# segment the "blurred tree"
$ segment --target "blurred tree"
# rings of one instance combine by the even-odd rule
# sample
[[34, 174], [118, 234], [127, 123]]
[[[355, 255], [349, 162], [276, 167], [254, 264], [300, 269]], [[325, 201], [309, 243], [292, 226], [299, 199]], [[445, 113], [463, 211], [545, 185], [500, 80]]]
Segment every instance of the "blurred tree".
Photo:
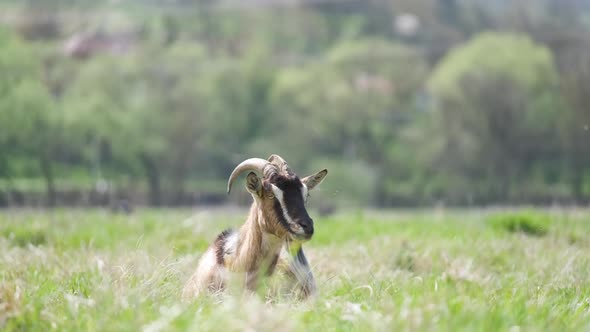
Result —
[[[36, 0], [6, 4], [5, 21], [24, 37], [2, 48], [4, 65], [0, 81], [4, 84], [0, 130], [0, 176], [21, 177], [88, 177], [148, 185], [152, 203], [168, 200], [170, 195], [211, 180], [206, 189], [217, 188], [236, 162], [250, 156], [263, 156], [279, 151], [299, 170], [329, 164], [337, 187], [325, 186], [348, 201], [384, 204], [426, 202], [444, 198], [463, 203], [473, 199], [574, 196], [583, 201], [590, 193], [590, 182], [587, 137], [587, 68], [589, 0], [506, 1], [460, 0], [324, 1], [286, 5], [283, 1], [249, 3], [213, 0], [160, 2], [139, 0], [117, 3], [83, 0]], [[63, 56], [63, 36], [89, 37], [96, 49], [87, 59]], [[536, 42], [548, 46], [554, 55], [525, 37], [478, 33], [491, 30], [523, 32]], [[429, 64], [438, 64], [430, 80], [430, 94], [422, 88]], [[47, 147], [50, 163], [40, 162], [40, 146]], [[476, 39], [448, 54], [448, 50], [474, 35]], [[18, 80], [12, 80], [10, 73], [22, 70]], [[553, 58], [560, 73], [559, 81], [553, 67]]]
[[590, 145], [586, 143], [590, 137], [590, 129], [586, 129], [590, 121], [590, 113], [586, 107], [590, 101], [590, 45], [590, 27], [584, 17], [584, 10], [590, 3], [584, 4], [580, 1], [569, 1], [558, 4], [553, 1], [549, 1], [551, 11], [540, 17], [530, 17], [530, 15], [523, 15], [528, 23], [525, 30], [537, 40], [547, 45], [552, 51], [560, 76], [561, 93], [567, 104], [563, 111], [563, 115], [555, 125], [560, 129], [567, 168], [567, 176], [572, 196], [579, 202], [583, 202], [586, 197], [590, 196], [590, 176], [588, 175], [590, 162]]
[[563, 95], [567, 101], [568, 105], [567, 111], [559, 123], [563, 136], [569, 172], [569, 180], [573, 196], [581, 203], [590, 193], [590, 189], [587, 187], [590, 183], [590, 113], [588, 109], [590, 102], [590, 40], [578, 40], [577, 44], [569, 44], [558, 51], [558, 61], [561, 74], [561, 84]]
[[590, 26], [587, 19], [590, 2], [586, 0], [571, 0], [566, 1], [550, 0], [539, 3], [523, 0], [506, 3], [506, 8], [495, 19], [508, 29], [524, 31], [535, 40], [548, 46], [554, 55], [556, 65], [560, 75], [561, 94], [568, 106], [562, 109], [563, 116], [555, 124], [560, 129], [563, 146], [563, 163], [567, 164], [567, 176], [573, 197], [578, 201], [583, 201], [586, 196], [590, 194], [590, 180], [587, 176], [587, 166], [590, 162], [588, 158], [588, 145], [584, 142], [589, 138], [585, 126], [589, 121], [590, 112], [586, 112], [587, 101], [583, 99], [588, 95], [586, 87], [590, 84], [588, 72], [588, 60]]
[[[415, 115], [415, 98], [426, 72], [426, 68], [420, 53], [411, 48], [381, 40], [369, 40], [358, 42], [349, 42], [338, 45], [329, 53], [324, 61], [301, 68], [291, 68], [280, 72], [273, 88], [271, 101], [273, 109], [280, 113], [274, 117], [277, 139], [282, 141], [286, 150], [296, 155], [295, 160], [306, 161], [310, 153], [336, 156], [345, 160], [361, 159], [376, 171], [380, 178], [395, 176], [388, 168], [387, 156], [383, 152], [388, 146], [396, 143], [400, 128], [410, 123]], [[383, 197], [383, 188], [376, 188], [377, 197]], [[386, 182], [380, 181], [378, 186]]]
[[202, 154], [199, 158], [199, 164], [202, 168], [201, 173], [211, 177], [224, 178], [232, 170], [236, 163], [244, 159], [249, 152], [247, 147], [260, 138], [266, 139], [269, 123], [274, 116], [269, 109], [268, 100], [268, 94], [273, 80], [272, 69], [272, 64], [264, 64], [257, 60], [247, 61], [224, 60], [215, 66], [208, 66], [207, 70], [202, 73], [198, 90], [203, 111], [202, 128], [202, 140], [199, 145]]
[[[464, 176], [477, 184], [487, 184], [486, 190], [495, 199], [508, 199], [519, 178], [525, 180], [534, 163], [553, 158], [559, 151], [557, 133], [554, 123], [559, 119], [562, 106], [558, 93], [557, 76], [549, 50], [532, 42], [528, 37], [501, 34], [487, 33], [477, 37], [464, 46], [452, 51], [435, 69], [429, 82], [430, 89], [438, 104], [432, 120], [440, 126], [438, 134], [445, 142], [439, 153], [438, 161], [452, 173]], [[471, 193], [475, 188], [455, 188], [458, 192]]]
[[45, 182], [49, 206], [55, 203], [55, 188], [52, 162], [60, 137], [61, 116], [42, 80], [43, 71], [39, 60], [34, 55], [34, 49], [30, 47], [4, 29], [0, 29], [0, 73], [0, 96], [0, 161], [0, 166], [5, 167], [1, 173], [8, 177], [19, 173], [19, 170], [10, 169], [10, 158], [23, 158], [38, 163], [39, 174], [25, 174], [29, 176], [41, 175]]
[[184, 177], [194, 159], [197, 138], [202, 132], [196, 129], [201, 124], [197, 79], [199, 75], [194, 64], [202, 54], [200, 47], [184, 48], [155, 49], [149, 56], [109, 57], [97, 57], [87, 64], [64, 99], [68, 112], [69, 127], [78, 129], [76, 134], [86, 143], [86, 159], [91, 162], [96, 178], [103, 178], [103, 168], [126, 169], [132, 175], [140, 168], [146, 177], [150, 193], [150, 202], [155, 205], [161, 204], [163, 182], [173, 173], [177, 179]]
[[[461, 5], [455, 1], [443, 0], [399, 0], [390, 2], [396, 13], [395, 24], [398, 37], [406, 42], [413, 44], [424, 50], [425, 56], [430, 63], [434, 64], [451, 48], [465, 39], [465, 32], [464, 21], [468, 18], [463, 18], [469, 12], [465, 9], [466, 5]], [[413, 21], [413, 25], [408, 23]]]
[[143, 109], [131, 107], [135, 98], [143, 98], [137, 87], [137, 70], [132, 61], [128, 59], [99, 56], [87, 62], [75, 76], [71, 78], [71, 82], [62, 97], [62, 106], [65, 112], [65, 121], [68, 132], [68, 141], [76, 142], [78, 156], [89, 166], [91, 176], [100, 181], [109, 176], [109, 169], [113, 168], [122, 173], [128, 173], [132, 170], [139, 171], [136, 148], [139, 143], [150, 147], [155, 144], [151, 142], [152, 136], [148, 136], [144, 141], [141, 129], [143, 122], [137, 122]]
[[359, 1], [353, 0], [344, 0], [342, 1], [315, 1], [303, 2], [303, 6], [323, 14], [325, 16], [336, 16], [340, 18], [355, 16], [362, 19], [362, 29], [364, 34], [369, 35], [383, 37], [391, 37], [393, 34], [393, 13], [390, 1], [374, 0]]
[[205, 55], [202, 48], [197, 45], [178, 44], [167, 48], [153, 50], [148, 56], [110, 57], [97, 57], [88, 63], [72, 85], [64, 99], [68, 112], [68, 126], [75, 129], [75, 133], [85, 145], [86, 160], [90, 162], [97, 178], [107, 176], [104, 171], [109, 171], [112, 176], [125, 168], [131, 176], [141, 169], [149, 187], [151, 204], [162, 203], [162, 191], [167, 187], [182, 192], [186, 180], [191, 178], [224, 177], [243, 152], [242, 148], [251, 139], [264, 134], [262, 127], [268, 115], [265, 101], [271, 77], [262, 66], [255, 64], [244, 64], [224, 57], [204, 65], [199, 62]]

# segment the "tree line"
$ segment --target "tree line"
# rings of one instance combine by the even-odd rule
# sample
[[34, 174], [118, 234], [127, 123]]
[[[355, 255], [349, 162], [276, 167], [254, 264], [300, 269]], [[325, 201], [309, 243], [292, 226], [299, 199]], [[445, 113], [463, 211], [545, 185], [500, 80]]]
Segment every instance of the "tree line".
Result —
[[153, 1], [122, 2], [51, 1], [2, 4], [6, 19], [0, 34], [0, 204], [18, 203], [18, 196], [37, 194], [47, 204], [65, 203], [64, 193], [98, 192], [107, 196], [107, 203], [116, 197], [132, 199], [143, 192], [146, 204], [190, 203], [200, 197], [214, 201], [223, 200], [224, 181], [235, 165], [245, 158], [279, 153], [303, 174], [326, 166], [331, 174], [321, 193], [332, 203], [384, 206], [398, 205], [585, 202], [590, 197], [590, 33], [588, 1], [455, 1], [451, 0], [307, 2], [291, 5], [270, 2], [256, 6], [229, 5], [212, 1], [177, 1], [162, 7]]

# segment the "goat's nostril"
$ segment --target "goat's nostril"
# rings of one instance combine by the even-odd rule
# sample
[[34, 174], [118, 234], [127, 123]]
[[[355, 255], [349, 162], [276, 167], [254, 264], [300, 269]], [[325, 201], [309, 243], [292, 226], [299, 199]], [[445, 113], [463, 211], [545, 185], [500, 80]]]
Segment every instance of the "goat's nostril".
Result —
[[313, 224], [309, 223], [302, 223], [300, 225], [306, 233], [310, 234], [313, 233]]

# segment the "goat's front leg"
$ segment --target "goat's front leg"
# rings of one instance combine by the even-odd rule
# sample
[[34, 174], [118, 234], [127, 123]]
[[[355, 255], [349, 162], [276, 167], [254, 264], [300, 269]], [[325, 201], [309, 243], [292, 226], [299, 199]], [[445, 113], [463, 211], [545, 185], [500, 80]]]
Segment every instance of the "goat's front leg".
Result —
[[290, 289], [302, 298], [314, 297], [317, 293], [316, 283], [311, 269], [302, 249], [301, 244], [295, 243], [290, 243], [287, 246], [288, 259], [287, 257], [288, 264], [286, 270], [287, 274], [291, 279], [292, 284]]
[[248, 271], [246, 274], [246, 289], [252, 293], [256, 292], [258, 285], [258, 270], [254, 269], [256, 270]]

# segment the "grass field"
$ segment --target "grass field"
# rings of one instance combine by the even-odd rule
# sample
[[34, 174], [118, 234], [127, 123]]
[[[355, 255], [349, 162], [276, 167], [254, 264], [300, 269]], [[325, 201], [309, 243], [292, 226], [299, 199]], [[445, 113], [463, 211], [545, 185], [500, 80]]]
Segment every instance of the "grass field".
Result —
[[172, 330], [323, 331], [575, 331], [590, 330], [590, 211], [565, 209], [517, 211], [505, 210], [354, 211], [316, 219], [316, 235], [305, 248], [318, 282], [320, 294], [316, 300], [300, 303], [288, 299], [238, 296], [228, 297], [221, 303], [205, 298], [187, 304], [180, 301], [181, 288], [195, 267], [198, 257], [217, 233], [227, 227], [239, 225], [246, 212], [230, 209], [213, 210], [140, 210], [131, 215], [117, 215], [101, 210], [55, 210], [51, 211], [9, 210], [0, 211], [0, 331], [168, 331]]

